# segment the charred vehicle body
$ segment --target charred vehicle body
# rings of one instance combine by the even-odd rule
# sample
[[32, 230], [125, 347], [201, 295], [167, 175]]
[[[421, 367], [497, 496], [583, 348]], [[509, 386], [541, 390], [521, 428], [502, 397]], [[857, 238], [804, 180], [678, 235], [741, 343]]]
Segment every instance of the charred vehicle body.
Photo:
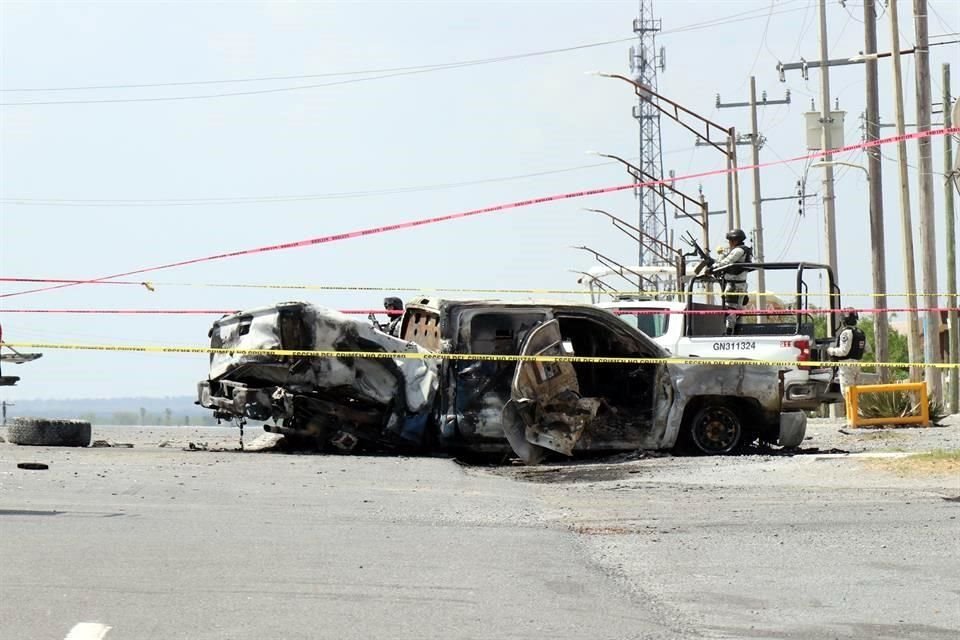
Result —
[[[16, 364], [21, 364], [41, 358], [42, 354], [36, 353], [22, 353], [3, 342], [3, 333], [2, 326], [0, 326], [0, 386], [13, 386], [21, 379], [17, 376], [3, 375], [2, 370], [2, 366], [4, 362]], [[3, 351], [4, 348], [8, 349], [9, 353]]]
[[[213, 325], [210, 345], [237, 353], [212, 353], [209, 378], [199, 384], [199, 403], [224, 418], [270, 421], [265, 429], [310, 437], [345, 450], [357, 446], [415, 447], [424, 450], [514, 452], [527, 463], [536, 463], [553, 451], [568, 455], [581, 451], [668, 449], [685, 440], [706, 453], [728, 453], [755, 439], [790, 447], [801, 444], [807, 422], [802, 412], [782, 412], [782, 371], [775, 367], [746, 363], [707, 365], [664, 363], [668, 353], [640, 332], [605, 311], [589, 305], [421, 299], [407, 305], [397, 339], [361, 321], [320, 307], [295, 302], [224, 317]], [[268, 353], [278, 349], [296, 351], [337, 351], [343, 356], [283, 355]], [[414, 357], [356, 357], [358, 351], [407, 354]]]
[[[212, 348], [238, 349], [243, 352], [215, 352], [210, 355], [209, 379], [198, 384], [199, 405], [213, 409], [217, 418], [273, 422], [267, 429], [292, 436], [310, 437], [349, 450], [362, 443], [368, 446], [419, 444], [425, 441], [427, 419], [436, 393], [437, 373], [434, 362], [416, 359], [348, 357], [347, 352], [424, 352], [423, 348], [384, 333], [367, 322], [324, 308], [298, 303], [288, 303], [225, 316], [215, 323], [209, 333]], [[278, 350], [343, 352], [343, 357], [283, 356], [271, 353]]]

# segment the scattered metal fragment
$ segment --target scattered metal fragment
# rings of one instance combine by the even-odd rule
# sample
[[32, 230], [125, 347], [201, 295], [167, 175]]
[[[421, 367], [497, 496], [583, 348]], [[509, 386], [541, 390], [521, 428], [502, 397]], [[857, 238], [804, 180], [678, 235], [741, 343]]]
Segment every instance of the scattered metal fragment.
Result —
[[268, 451], [276, 449], [284, 438], [284, 436], [280, 434], [265, 432], [246, 445], [245, 451], [250, 452], [259, 452]]
[[24, 462], [16, 464], [19, 469], [32, 470], [45, 470], [49, 469], [49, 465], [45, 463], [29, 462]]
[[96, 440], [91, 443], [91, 448], [132, 448], [135, 446], [130, 443], [118, 443], [107, 440]]

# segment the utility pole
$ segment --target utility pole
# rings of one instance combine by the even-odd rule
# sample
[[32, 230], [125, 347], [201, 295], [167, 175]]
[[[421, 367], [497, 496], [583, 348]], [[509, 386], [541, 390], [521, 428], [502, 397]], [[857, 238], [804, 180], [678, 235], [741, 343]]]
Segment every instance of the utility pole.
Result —
[[[882, 161], [879, 146], [867, 148], [868, 164], [870, 231], [872, 252], [874, 307], [877, 311], [874, 316], [875, 343], [874, 350], [877, 362], [889, 361], [889, 319], [887, 313], [884, 222], [883, 217]], [[876, 57], [877, 47], [875, 0], [864, 0], [865, 64], [866, 84], [865, 139], [867, 143], [880, 138], [878, 79], [878, 65]], [[882, 366], [879, 370], [881, 382], [888, 382], [889, 370]]]
[[[830, 129], [832, 121], [831, 112], [830, 89], [828, 61], [828, 47], [826, 17], [826, 0], [819, 0], [819, 32], [821, 65], [825, 67], [821, 73], [821, 135], [825, 176], [824, 181], [824, 194], [823, 198], [827, 244], [828, 263], [834, 273], [835, 278], [839, 281], [837, 257], [834, 185], [834, 172], [832, 164], [831, 141]], [[834, 317], [828, 325], [828, 335], [833, 336]]]
[[[754, 249], [759, 263], [764, 261], [761, 193], [760, 189], [759, 156], [759, 141], [756, 86], [755, 76], [751, 75], [750, 80], [750, 103], [751, 113], [752, 151], [754, 203]], [[761, 295], [766, 292], [765, 272], [760, 269], [758, 277], [758, 288]], [[762, 307], [758, 299], [758, 306]]]
[[[934, 210], [932, 144], [928, 135], [918, 139], [919, 193], [919, 222], [921, 253], [921, 270], [924, 305], [927, 309], [924, 313], [925, 380], [930, 390], [930, 396], [937, 404], [943, 401], [942, 374], [935, 365], [941, 361], [940, 338], [940, 313], [934, 309], [939, 307]], [[929, 131], [931, 127], [931, 83], [928, 42], [928, 11], [927, 0], [913, 0], [916, 49], [916, 96], [918, 133]]]
[[[947, 287], [949, 307], [954, 308], [958, 306], [957, 288], [956, 235], [954, 199], [954, 186], [960, 187], [960, 179], [954, 166], [952, 145], [954, 136], [946, 135], [944, 142], [945, 203], [947, 270]], [[960, 363], [960, 330], [957, 310], [949, 311], [949, 362]], [[942, 74], [944, 126], [949, 128], [953, 127], [951, 109], [952, 99], [950, 85], [950, 65], [946, 63], [942, 67]], [[960, 372], [956, 367], [949, 371], [949, 406], [951, 413], [960, 413]]]
[[[759, 153], [762, 143], [758, 127], [757, 106], [791, 104], [789, 89], [782, 100], [768, 100], [765, 90], [762, 95], [762, 103], [757, 101], [755, 76], [750, 76], [750, 98], [748, 102], [722, 103], [718, 94], [716, 104], [716, 108], [728, 108], [749, 107], [751, 111], [751, 121], [752, 131], [750, 137], [752, 151], [754, 202], [755, 245], [753, 249], [759, 263], [765, 260], [762, 218], [762, 196], [760, 186]], [[765, 273], [761, 269], [758, 273], [758, 286], [760, 293], [766, 292]]]
[[2, 407], [2, 426], [6, 426], [7, 422], [7, 407], [15, 406], [15, 403], [4, 401], [0, 402], [0, 407]]
[[[905, 132], [901, 62], [899, 42], [900, 37], [897, 0], [889, 0], [888, 11], [890, 18], [894, 83], [896, 132], [900, 139], [897, 143], [900, 187], [900, 201], [906, 286], [907, 292], [908, 345], [910, 362], [917, 362], [921, 351], [917, 309], [916, 282], [911, 207], [907, 166], [907, 156], [906, 143], [903, 139]], [[919, 382], [919, 367], [910, 367], [910, 381]]]
[[[958, 307], [956, 249], [957, 245], [954, 202], [954, 184], [960, 185], [960, 176], [956, 175], [953, 164], [952, 135], [946, 135], [944, 141], [944, 174], [947, 178], [945, 184], [946, 249], [947, 257], [947, 289], [950, 309]], [[960, 363], [960, 330], [957, 310], [949, 311], [949, 362]], [[953, 127], [951, 111], [952, 99], [950, 85], [950, 65], [946, 62], [942, 67], [942, 80], [944, 124], [945, 128]], [[960, 372], [956, 367], [949, 371], [949, 389], [948, 405], [951, 413], [960, 413]]]

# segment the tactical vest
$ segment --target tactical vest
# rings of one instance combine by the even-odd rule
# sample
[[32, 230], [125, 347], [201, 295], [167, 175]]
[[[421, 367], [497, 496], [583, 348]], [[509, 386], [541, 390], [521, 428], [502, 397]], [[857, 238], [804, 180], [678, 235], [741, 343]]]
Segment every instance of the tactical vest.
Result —
[[837, 337], [837, 345], [839, 346], [841, 337], [844, 331], [849, 330], [852, 332], [852, 343], [848, 353], [843, 359], [861, 360], [866, 350], [866, 337], [863, 331], [856, 327], [845, 327]]
[[744, 257], [742, 261], [729, 266], [724, 269], [724, 272], [732, 276], [736, 276], [744, 274], [746, 270], [736, 265], [738, 265], [752, 262], [753, 253], [751, 247], [744, 245], [740, 245], [736, 248], [742, 249], [744, 253]]

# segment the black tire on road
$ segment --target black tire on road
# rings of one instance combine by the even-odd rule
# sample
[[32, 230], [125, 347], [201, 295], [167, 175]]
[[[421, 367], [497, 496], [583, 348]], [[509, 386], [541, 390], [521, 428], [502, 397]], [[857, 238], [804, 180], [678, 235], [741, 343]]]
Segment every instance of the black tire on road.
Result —
[[711, 403], [701, 408], [694, 417], [689, 426], [689, 435], [696, 449], [703, 453], [710, 455], [719, 455], [732, 453], [737, 451], [743, 442], [744, 430], [741, 418], [733, 408], [724, 404]]
[[77, 420], [58, 420], [16, 417], [8, 429], [8, 442], [20, 445], [58, 446], [86, 447], [90, 445], [91, 439], [91, 426], [89, 422]]

